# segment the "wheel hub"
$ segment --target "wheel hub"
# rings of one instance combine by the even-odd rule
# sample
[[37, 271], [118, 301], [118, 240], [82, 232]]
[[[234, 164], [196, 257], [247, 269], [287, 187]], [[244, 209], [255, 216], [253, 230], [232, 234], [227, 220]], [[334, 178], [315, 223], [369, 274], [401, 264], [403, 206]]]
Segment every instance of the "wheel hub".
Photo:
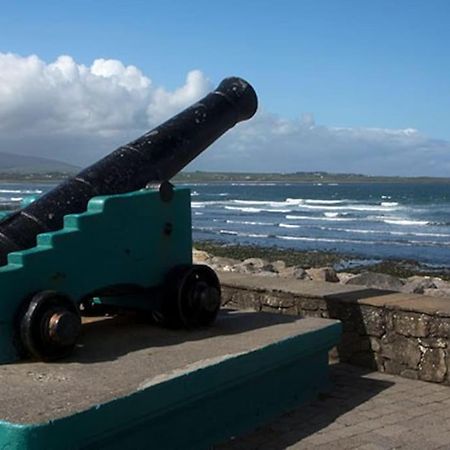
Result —
[[53, 343], [66, 346], [74, 344], [80, 332], [81, 326], [81, 321], [79, 316], [68, 310], [61, 310], [52, 313], [48, 321], [48, 325], [46, 330], [44, 330], [47, 338]]
[[200, 281], [195, 285], [193, 294], [190, 300], [190, 306], [197, 310], [205, 310], [209, 312], [215, 311], [220, 303], [220, 294], [216, 288], [212, 286], [209, 286], [205, 281]]

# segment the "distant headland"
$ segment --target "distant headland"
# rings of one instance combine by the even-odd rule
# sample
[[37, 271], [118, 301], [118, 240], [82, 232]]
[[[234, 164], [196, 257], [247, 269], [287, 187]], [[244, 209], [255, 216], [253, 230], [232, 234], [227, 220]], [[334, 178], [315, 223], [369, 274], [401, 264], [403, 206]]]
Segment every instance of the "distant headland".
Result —
[[360, 174], [319, 172], [270, 173], [232, 172], [214, 172], [200, 171], [188, 172], [184, 171], [177, 175], [173, 180], [177, 182], [190, 183], [214, 183], [231, 182], [254, 183], [314, 183], [318, 184], [343, 183], [441, 183], [450, 184], [450, 178], [424, 177], [375, 176], [371, 176]]
[[[226, 183], [230, 182], [241, 183], [298, 183], [321, 184], [368, 183], [381, 184], [388, 183], [433, 183], [450, 184], [450, 178], [438, 177], [411, 177], [389, 176], [372, 176], [360, 174], [316, 172], [272, 173], [230, 172], [185, 171], [176, 175], [172, 181], [176, 183]], [[58, 166], [59, 162], [50, 161], [54, 164], [47, 167], [43, 165], [7, 168], [0, 164], [0, 181], [7, 182], [56, 182], [67, 178], [77, 173], [80, 168], [62, 164]], [[48, 163], [49, 159], [44, 161]]]
[[12, 154], [5, 152], [0, 152], [0, 181], [7, 182], [41, 182], [59, 180], [66, 178], [79, 171], [79, 167], [63, 162], [57, 160], [34, 156]]

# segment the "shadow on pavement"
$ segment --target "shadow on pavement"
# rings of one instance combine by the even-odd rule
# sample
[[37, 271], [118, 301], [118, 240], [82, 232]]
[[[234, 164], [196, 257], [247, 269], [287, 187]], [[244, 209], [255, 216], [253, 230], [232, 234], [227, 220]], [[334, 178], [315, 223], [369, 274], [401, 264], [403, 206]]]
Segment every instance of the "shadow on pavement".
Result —
[[[272, 422], [258, 428], [251, 432], [215, 446], [212, 450], [281, 450], [299, 443], [305, 438], [319, 432], [334, 423], [336, 419], [354, 409], [393, 385], [393, 383], [387, 381], [363, 377], [371, 371], [340, 363], [330, 366], [330, 374], [334, 387], [330, 393], [321, 395], [315, 400], [277, 418]], [[328, 448], [333, 449], [333, 444], [329, 443]]]

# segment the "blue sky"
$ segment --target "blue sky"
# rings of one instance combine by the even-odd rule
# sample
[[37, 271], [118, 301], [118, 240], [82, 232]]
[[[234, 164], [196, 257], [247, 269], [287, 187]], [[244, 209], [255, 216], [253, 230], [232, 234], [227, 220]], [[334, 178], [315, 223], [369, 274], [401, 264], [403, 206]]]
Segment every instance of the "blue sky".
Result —
[[[90, 67], [97, 58], [119, 60], [125, 66], [133, 65], [156, 87], [172, 94], [186, 83], [186, 75], [193, 70], [200, 71], [202, 78], [197, 87], [198, 95], [228, 75], [241, 75], [256, 87], [264, 117], [260, 118], [259, 132], [274, 121], [276, 128], [281, 122], [297, 129], [291, 132], [289, 146], [284, 135], [280, 142], [293, 148], [285, 154], [285, 163], [278, 169], [285, 171], [290, 165], [301, 171], [302, 165], [292, 164], [294, 141], [305, 137], [297, 122], [303, 117], [314, 124], [316, 138], [305, 136], [312, 146], [333, 144], [327, 153], [310, 162], [307, 169], [345, 171], [345, 163], [334, 166], [327, 160], [337, 151], [345, 152], [346, 146], [354, 146], [348, 156], [348, 171], [387, 172], [390, 166], [383, 164], [388, 154], [397, 165], [413, 154], [417, 165], [421, 156], [433, 161], [421, 172], [440, 175], [450, 168], [449, 144], [450, 138], [450, 2], [442, 0], [426, 1], [405, 0], [387, 1], [317, 1], [185, 1], [79, 1], [1, 2], [0, 31], [0, 54], [12, 53], [22, 58], [35, 54], [44, 64], [51, 64], [61, 55], [69, 55], [77, 64]], [[376, 144], [385, 145], [384, 129], [387, 133], [389, 144], [377, 166], [375, 161], [364, 163], [368, 152], [376, 151]], [[396, 152], [391, 133], [412, 128], [416, 134], [412, 143], [410, 130], [406, 132], [409, 142], [400, 142], [401, 152]], [[123, 130], [112, 139], [96, 143], [103, 153], [107, 145], [133, 134], [133, 130]], [[201, 168], [216, 168], [225, 161], [220, 157], [202, 161]], [[299, 160], [314, 157], [314, 148], [301, 146]], [[9, 136], [2, 141], [23, 153], [24, 145]], [[252, 149], [246, 147], [242, 152], [245, 169], [250, 169]], [[242, 146], [248, 141], [248, 137], [236, 136], [223, 144]], [[96, 151], [81, 151], [78, 163], [97, 157]], [[354, 164], [358, 145], [362, 147], [360, 166]], [[346, 133], [342, 146], [333, 145]], [[84, 146], [95, 145], [85, 135]], [[276, 133], [267, 138], [272, 144], [276, 143]], [[51, 151], [46, 156], [65, 158]], [[406, 174], [413, 174], [414, 166], [409, 165]], [[0, 77], [0, 85], [9, 81]], [[29, 88], [21, 86], [18, 93]], [[380, 131], [374, 138], [374, 128]], [[18, 112], [16, 106], [8, 111]]]

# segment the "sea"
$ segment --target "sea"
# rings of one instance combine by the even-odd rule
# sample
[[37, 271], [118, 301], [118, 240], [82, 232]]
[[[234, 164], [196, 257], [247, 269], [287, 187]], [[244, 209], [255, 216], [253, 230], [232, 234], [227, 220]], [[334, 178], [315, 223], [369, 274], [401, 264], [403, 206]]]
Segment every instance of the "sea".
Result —
[[[191, 189], [193, 233], [194, 241], [213, 241], [226, 244], [239, 244], [302, 250], [330, 251], [353, 256], [355, 265], [375, 263], [387, 259], [413, 260], [430, 267], [450, 267], [450, 184], [436, 183], [314, 183], [230, 183], [198, 184], [182, 185]], [[23, 198], [29, 195], [41, 195], [54, 186], [49, 183], [0, 183], [0, 209], [18, 209]]]

